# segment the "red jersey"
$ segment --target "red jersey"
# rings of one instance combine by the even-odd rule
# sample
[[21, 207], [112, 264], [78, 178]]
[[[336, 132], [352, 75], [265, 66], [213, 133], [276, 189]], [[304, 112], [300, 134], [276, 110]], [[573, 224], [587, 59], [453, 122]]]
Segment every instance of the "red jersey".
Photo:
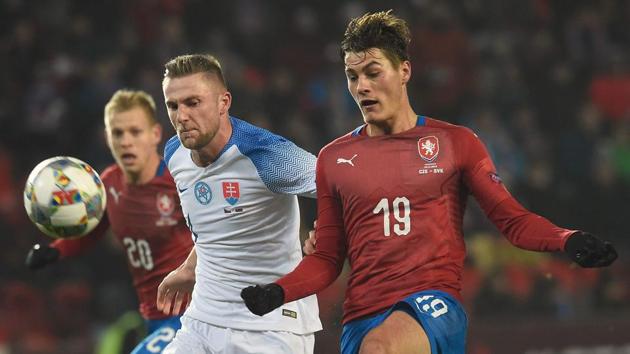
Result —
[[141, 185], [130, 185], [125, 183], [122, 170], [116, 165], [109, 166], [101, 175], [108, 194], [106, 213], [96, 229], [84, 237], [73, 240], [56, 240], [51, 246], [59, 249], [62, 257], [72, 256], [85, 250], [103, 236], [109, 228], [126, 251], [128, 264], [139, 300], [141, 315], [147, 319], [158, 319], [168, 317], [156, 308], [157, 287], [165, 276], [184, 262], [192, 248], [192, 239], [181, 210], [175, 184], [163, 161], [162, 161], [155, 176], [149, 183]]
[[554, 251], [563, 249], [565, 240], [573, 231], [557, 227], [545, 219], [526, 210], [511, 196], [502, 183], [482, 142], [469, 129], [424, 117], [419, 117], [417, 126], [403, 133], [374, 137], [365, 136], [364, 126], [334, 141], [322, 149], [318, 158], [316, 176], [318, 199], [317, 244], [315, 253], [306, 257], [295, 270], [277, 282], [284, 289], [286, 302], [320, 291], [337, 277], [347, 256], [351, 269], [344, 307], [344, 322], [382, 311], [415, 292], [426, 290], [441, 290], [461, 299], [460, 293], [465, 251], [462, 229], [462, 220], [468, 194], [472, 193], [488, 217], [514, 245], [528, 250]]

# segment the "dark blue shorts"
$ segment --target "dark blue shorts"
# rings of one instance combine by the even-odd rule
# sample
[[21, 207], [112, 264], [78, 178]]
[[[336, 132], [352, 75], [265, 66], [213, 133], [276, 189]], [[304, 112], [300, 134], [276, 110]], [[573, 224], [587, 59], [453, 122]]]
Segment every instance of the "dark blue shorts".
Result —
[[384, 312], [373, 316], [352, 321], [343, 326], [341, 341], [341, 354], [354, 354], [358, 353], [362, 340], [370, 330], [380, 325], [393, 311], [400, 310], [407, 312], [421, 324], [430, 342], [432, 354], [461, 354], [465, 353], [467, 326], [467, 317], [463, 308], [459, 302], [446, 292], [429, 290], [415, 293], [397, 303]]
[[161, 353], [164, 348], [173, 340], [176, 331], [181, 327], [180, 316], [175, 316], [160, 320], [151, 320], [147, 321], [147, 326], [149, 334], [142, 342], [135, 347], [131, 354], [150, 354]]

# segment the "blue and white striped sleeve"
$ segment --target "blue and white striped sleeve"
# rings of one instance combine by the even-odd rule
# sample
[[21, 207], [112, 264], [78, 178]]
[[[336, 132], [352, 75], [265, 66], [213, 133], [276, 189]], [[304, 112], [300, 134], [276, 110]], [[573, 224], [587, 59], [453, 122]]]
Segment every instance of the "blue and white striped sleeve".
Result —
[[262, 180], [269, 189], [275, 193], [292, 194], [316, 199], [315, 175], [316, 161], [316, 157], [312, 154], [299, 147], [292, 142], [276, 135], [268, 137], [263, 142], [251, 151], [248, 155], [256, 167]]

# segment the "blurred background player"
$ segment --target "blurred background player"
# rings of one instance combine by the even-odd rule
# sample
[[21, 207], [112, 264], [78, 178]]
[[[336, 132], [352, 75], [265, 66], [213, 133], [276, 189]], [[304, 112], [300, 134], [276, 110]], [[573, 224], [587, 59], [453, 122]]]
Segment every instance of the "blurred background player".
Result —
[[572, 260], [584, 267], [602, 267], [610, 265], [618, 256], [612, 245], [589, 233], [561, 228], [523, 208], [508, 192], [482, 142], [470, 129], [415, 114], [410, 104], [407, 89], [411, 74], [408, 49], [411, 38], [406, 22], [388, 12], [366, 13], [348, 24], [341, 46], [348, 88], [366, 123], [323, 148], [319, 155], [317, 166], [318, 216], [315, 253], [305, 258], [293, 272], [271, 284], [246, 287], [241, 294], [251, 311], [262, 316], [287, 301], [292, 301], [321, 291], [337, 278], [347, 257], [352, 268], [345, 299], [341, 353], [346, 354], [396, 353], [400, 354], [465, 353], [468, 320], [461, 302], [462, 272], [464, 265], [463, 214], [469, 193], [473, 195], [489, 219], [517, 247], [534, 251], [565, 251]]
[[189, 293], [180, 294], [178, 278], [194, 274], [196, 281], [190, 305], [182, 318], [182, 326], [164, 353], [312, 354], [314, 350], [314, 333], [322, 329], [318, 314], [317, 299], [313, 296], [288, 303], [264, 318], [250, 314], [239, 295], [241, 287], [254, 282], [269, 282], [291, 271], [302, 258], [299, 239], [300, 217], [297, 195], [315, 198], [315, 157], [286, 139], [229, 115], [232, 100], [219, 61], [209, 54], [180, 55], [166, 63], [163, 84], [164, 98], [171, 123], [177, 134], [168, 141], [165, 148], [165, 159], [176, 182], [184, 213], [195, 242], [194, 250], [184, 265], [161, 284], [158, 296], [159, 307], [168, 309], [173, 301], [177, 304]]
[[157, 150], [162, 137], [162, 127], [156, 120], [155, 103], [151, 96], [142, 91], [118, 90], [104, 108], [104, 117], [107, 142], [116, 163], [106, 168], [101, 175], [108, 194], [107, 212], [95, 230], [82, 238], [71, 240], [56, 240], [49, 245], [35, 244], [27, 255], [26, 264], [30, 269], [37, 269], [62, 259], [72, 257], [86, 251], [110, 230], [126, 251], [128, 264], [139, 301], [139, 312], [146, 321], [149, 336], [134, 349], [133, 353], [159, 353], [173, 337], [180, 324], [179, 316], [167, 316], [156, 308], [156, 297], [158, 284], [166, 275], [184, 261], [192, 246], [191, 234], [186, 225], [179, 205], [179, 201], [173, 180]]

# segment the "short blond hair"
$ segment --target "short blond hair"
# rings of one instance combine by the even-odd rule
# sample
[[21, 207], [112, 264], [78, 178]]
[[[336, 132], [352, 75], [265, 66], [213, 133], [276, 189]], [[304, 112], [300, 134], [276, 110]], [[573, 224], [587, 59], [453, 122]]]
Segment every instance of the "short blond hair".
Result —
[[106, 125], [108, 118], [117, 113], [128, 111], [136, 107], [143, 109], [147, 114], [147, 116], [151, 125], [157, 123], [156, 112], [156, 106], [152, 96], [145, 92], [146, 91], [122, 89], [115, 92], [114, 94], [105, 106], [104, 115]]
[[164, 79], [169, 78], [176, 78], [190, 75], [198, 73], [205, 73], [214, 77], [227, 89], [227, 84], [219, 61], [213, 55], [207, 54], [188, 54], [176, 57], [168, 61], [165, 65]]

